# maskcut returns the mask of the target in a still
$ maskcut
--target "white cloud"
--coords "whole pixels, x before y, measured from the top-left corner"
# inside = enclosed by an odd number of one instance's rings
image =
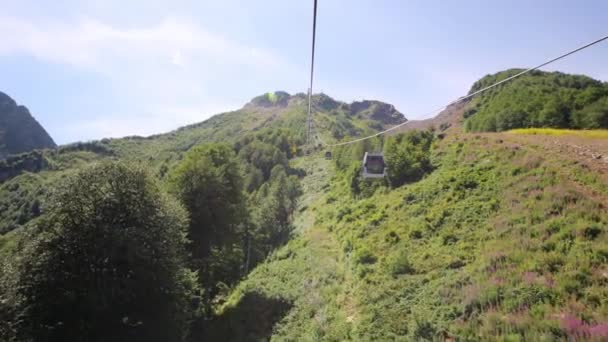
[[[100,71],[107,65],[117,61],[130,61],[138,57],[155,58],[170,55],[172,62],[181,61],[183,55],[203,55],[209,60],[225,64],[232,63],[256,67],[274,67],[289,68],[289,64],[270,51],[244,45],[207,30],[199,25],[184,18],[168,17],[156,25],[137,28],[117,28],[91,18],[81,18],[78,22],[70,24],[58,22],[33,23],[16,18],[0,15],[0,36],[2,40],[0,47],[0,54],[30,55],[46,61],[68,64]]]
[[[184,67],[185,66],[184,63],[182,56],[181,51],[178,50],[174,52],[172,57],[171,59],[171,63],[175,65],[180,67]]]
[[[77,71],[83,71],[111,85],[111,92],[98,95],[108,103],[116,103],[115,112],[109,113],[102,109],[97,110],[93,104],[88,108],[85,116],[81,112],[61,113],[69,117],[70,125],[65,127],[58,123],[53,133],[59,142],[96,139],[106,136],[143,135],[165,132],[185,124],[201,121],[218,112],[237,108],[244,103],[235,103],[238,98],[231,94],[235,83],[246,81],[246,86],[260,88],[252,91],[265,92],[264,86],[280,84],[294,75],[299,75],[300,71],[274,52],[264,48],[243,44],[206,29],[197,23],[182,17],[167,17],[155,24],[141,27],[119,27],[88,17],[82,17],[75,22],[51,21],[45,19],[30,21],[0,14],[0,55],[29,56],[46,63],[66,65]],[[65,95],[65,101],[70,101],[69,90]]]

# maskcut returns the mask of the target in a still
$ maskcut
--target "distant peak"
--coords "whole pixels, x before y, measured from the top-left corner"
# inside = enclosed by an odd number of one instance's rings
[[[335,109],[342,104],[342,103],[323,93],[319,93],[317,94],[313,94],[312,99],[313,106],[316,106],[324,110],[330,111]]]
[[[15,107],[17,105],[16,103],[11,97],[4,93],[0,91],[0,107],[5,106]]]
[[[265,107],[279,106],[283,107],[287,105],[289,100],[291,96],[290,94],[284,91],[275,91],[273,92],[269,92],[262,95],[256,97],[251,100],[249,104],[251,105]]]
[[[394,105],[380,101],[374,100],[369,100],[355,101],[350,104],[336,100],[330,96],[322,92],[312,94],[312,102],[313,110],[317,110],[329,112],[336,110],[341,110],[346,112],[361,119],[366,119],[378,121],[384,124],[392,125],[401,123],[407,121],[403,114],[396,109]],[[252,99],[249,103],[244,106],[247,108],[283,108],[292,105],[307,105],[308,98],[308,94],[303,92],[292,95],[284,91],[275,91],[263,94]]]
[[[4,159],[9,155],[27,152],[35,149],[52,148],[56,146],[52,139],[44,129],[31,114],[25,106],[19,105],[11,97],[0,91],[0,159]]]
[[[375,100],[365,100],[361,101],[356,101],[350,104],[350,109],[351,115],[355,116],[364,117],[392,125],[401,123],[407,121],[403,114],[400,112],[391,104]]]

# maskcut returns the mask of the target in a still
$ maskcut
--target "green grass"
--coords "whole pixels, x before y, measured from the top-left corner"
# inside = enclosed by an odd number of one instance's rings
[[[588,138],[597,138],[608,139],[608,130],[582,130],[566,129],[544,128],[526,128],[524,129],[516,129],[508,131],[507,133],[515,134],[530,135],[540,135],[563,136],[570,135],[583,137]]]

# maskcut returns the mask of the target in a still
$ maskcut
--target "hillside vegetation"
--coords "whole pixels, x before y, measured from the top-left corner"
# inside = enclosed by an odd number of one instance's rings
[[[601,340],[607,337],[608,315],[606,284],[608,215],[604,209],[608,192],[604,177],[566,159],[547,155],[539,148],[511,143],[504,137],[459,135],[435,142],[427,153],[435,169],[421,180],[391,189],[378,184],[371,194],[354,194],[348,169],[320,182],[325,191],[306,211],[313,211],[316,221],[306,232],[275,253],[269,261],[256,269],[236,290],[218,313],[219,327],[229,324],[235,341],[240,336],[271,337],[278,340],[437,340],[448,338],[463,340],[564,340],[578,338]],[[292,308],[276,319],[273,331],[259,331],[244,318],[273,311],[285,306]],[[333,166],[318,160],[308,159],[315,174]],[[248,298],[254,294],[259,301],[251,308]]]
[[[378,137],[331,149],[332,160],[325,159],[323,146],[305,145],[306,96],[275,92],[258,96],[242,108],[165,134],[81,143],[11,156],[0,163],[0,340],[15,341],[31,340],[262,341],[379,341],[446,340],[563,341],[608,339],[608,182],[602,135],[591,138],[588,130],[575,136],[562,130],[528,130],[505,133],[465,133],[456,123],[465,111],[467,130],[500,130],[532,126],[596,127],[580,123],[601,122],[606,85],[584,77],[538,72],[521,79],[520,88],[507,84],[450,111],[442,128]],[[340,142],[380,130],[407,120],[393,106],[377,101],[343,103],[323,94],[313,96],[315,141]],[[388,176],[372,181],[360,177],[363,153],[383,151]],[[479,80],[472,91],[517,71],[511,70]],[[552,98],[569,110],[545,110]]]
[[[146,138],[132,137],[75,144],[12,156],[0,164],[0,230],[2,234],[0,241],[0,337],[4,340],[158,340],[196,340],[208,333],[212,311],[233,286],[274,250],[289,241],[294,228],[293,218],[302,189],[299,182],[306,172],[291,165],[290,160],[302,155],[303,138],[306,106],[302,96],[277,92],[258,97],[239,111],[222,114],[200,124],[189,126],[170,133]],[[370,132],[403,118],[392,106],[376,102],[358,103],[352,108],[325,95],[314,95],[320,126],[338,123],[335,129],[343,136],[356,132]],[[327,135],[325,139],[335,139],[339,136]]]
[[[467,119],[465,125],[467,130],[476,132],[487,131],[503,131],[517,128],[540,127],[588,129],[608,128],[608,84],[580,75],[570,75],[557,72],[534,71],[528,74],[490,90],[473,99],[464,115]],[[475,83],[469,92],[471,93],[523,71],[519,69],[512,69],[484,77]]]
[[[52,148],[56,146],[53,140],[45,130],[30,113],[26,107],[18,105],[14,100],[4,93],[0,92],[0,160],[5,158],[9,155],[27,152],[37,149]]]
[[[269,154],[268,160],[257,160],[256,171],[247,166],[246,186],[250,189],[261,181],[258,169],[266,180],[269,176],[272,166],[279,158],[281,164],[286,165],[286,160],[303,153],[301,147],[304,141],[307,104],[304,94],[290,95],[284,92],[265,94],[255,98],[240,110],[219,114],[203,122],[184,127],[168,133],[145,137],[128,137],[65,145],[53,150],[38,151],[17,155],[0,162],[0,234],[22,226],[45,210],[45,202],[50,189],[65,173],[92,163],[109,159],[127,161],[143,165],[163,181],[169,170],[175,166],[191,148],[200,144],[218,142],[232,144],[239,155],[251,163],[251,156],[259,155],[258,149],[264,150],[263,155]],[[313,95],[313,108],[315,112],[315,125],[324,141],[329,142],[353,135],[371,133],[406,119],[393,106],[377,101],[366,101],[349,104],[337,101],[325,94]],[[240,148],[248,141],[253,143],[245,149]],[[274,148],[279,148],[282,153],[275,156]]]

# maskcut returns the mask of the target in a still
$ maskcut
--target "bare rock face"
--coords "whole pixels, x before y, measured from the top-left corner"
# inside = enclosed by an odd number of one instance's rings
[[[26,107],[17,104],[14,100],[4,93],[0,92],[0,159],[4,159],[9,155],[32,151],[36,149],[51,148],[56,147],[56,144],[45,130],[30,113]]]

